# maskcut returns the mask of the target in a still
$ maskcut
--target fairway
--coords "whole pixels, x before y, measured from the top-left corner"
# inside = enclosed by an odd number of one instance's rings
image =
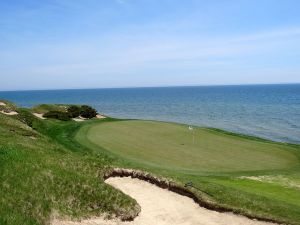
[[[189,172],[227,172],[246,171],[269,170],[288,168],[298,164],[298,158],[290,151],[290,147],[275,143],[252,140],[247,138],[224,133],[204,128],[194,128],[194,131],[189,130],[187,125],[182,125],[173,123],[133,120],[129,121],[119,121],[87,124],[78,131],[75,138],[80,143],[94,149],[98,147],[106,150],[130,161],[155,167],[173,170],[179,170]],[[193,141],[193,131],[195,136]]]

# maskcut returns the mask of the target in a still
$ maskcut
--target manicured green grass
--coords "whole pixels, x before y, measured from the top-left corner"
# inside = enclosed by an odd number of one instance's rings
[[[225,172],[244,171],[267,170],[289,168],[298,164],[298,157],[292,152],[290,147],[276,144],[252,140],[215,131],[203,128],[194,128],[194,131],[189,130],[186,125],[148,121],[142,121],[134,120],[132,121],[124,121],[96,124],[91,124],[87,129],[83,129],[78,132],[76,137],[81,139],[85,137],[87,142],[100,146],[108,151],[134,162],[146,164],[154,167],[158,167],[167,169],[188,171],[193,172]],[[193,142],[193,132],[196,137]]]
[[[300,146],[278,143],[257,138],[234,134],[215,129],[199,128],[194,128],[195,138],[193,143],[192,131],[189,131],[187,125],[149,121],[130,120],[117,121],[113,120],[99,122],[93,121],[81,125],[77,132],[73,133],[72,138],[93,152],[100,152],[114,157],[114,164],[125,167],[142,169],[171,178],[182,184],[192,181],[193,185],[191,189],[201,197],[215,204],[246,215],[262,217],[290,224],[300,224],[300,187],[299,183],[300,171]]]

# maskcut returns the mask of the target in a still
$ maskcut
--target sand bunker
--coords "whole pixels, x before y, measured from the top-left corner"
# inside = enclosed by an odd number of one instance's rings
[[[51,225],[151,225],[155,224],[160,225],[227,225],[262,225],[273,224],[249,219],[248,218],[230,213],[221,213],[203,208],[198,206],[192,199],[158,187],[149,183],[135,178],[125,177],[121,178],[117,177],[106,179],[106,182],[128,195],[137,200],[141,207],[141,214],[131,222],[124,222],[117,220],[105,220],[102,218],[96,218],[80,221],[82,222],[60,221],[54,220]]]
[[[0,102],[0,106],[5,106],[6,104],[4,102]]]
[[[42,116],[45,114],[41,113],[33,113],[33,115],[41,119],[46,119],[46,118]]]
[[[18,112],[14,111],[4,112],[6,111],[0,111],[2,113],[6,115],[11,115],[9,116],[14,115],[18,115]]]
[[[81,117],[73,118],[74,121],[78,122],[82,122],[87,120],[87,119],[80,116]],[[96,117],[98,119],[102,119],[106,118],[106,117],[100,114],[97,114]]]

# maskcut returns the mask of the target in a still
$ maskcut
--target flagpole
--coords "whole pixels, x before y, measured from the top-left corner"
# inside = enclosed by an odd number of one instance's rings
[[[193,145],[195,143],[195,139],[194,130],[193,128]]]
[[[195,137],[194,128],[190,125],[188,129],[191,131],[192,131],[192,141],[194,145],[195,142]]]

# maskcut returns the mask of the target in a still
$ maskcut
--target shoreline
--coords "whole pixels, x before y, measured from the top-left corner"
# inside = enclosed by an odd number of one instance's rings
[[[298,119],[300,92],[300,85],[296,84],[292,85],[247,86],[231,86],[227,88],[222,86],[212,87],[196,87],[152,88],[96,89],[54,90],[27,92],[14,92],[0,93],[1,98],[9,99],[24,107],[31,107],[35,105],[44,103],[79,104],[86,104],[91,105],[99,111],[112,116],[122,118],[152,119],[160,121],[165,121],[192,124],[202,127],[206,127],[219,128],[231,132],[260,137],[264,139],[269,139],[273,141],[300,144],[299,132],[300,126]]]
[[[300,141],[294,141],[296,142],[288,141],[283,141],[266,137],[263,137],[258,134],[258,135],[254,134],[250,134],[246,132],[242,132],[236,131],[233,129],[228,129],[219,127],[207,126],[203,126],[192,123],[188,123],[180,122],[172,120],[149,119],[145,118],[137,118],[115,117],[110,117],[109,114],[104,113],[98,113],[96,117],[96,118],[101,119],[109,118],[119,120],[135,120],[150,121],[168,123],[176,124],[186,126],[191,126],[196,127],[201,129],[205,129],[234,136],[241,137],[248,139],[254,140],[271,143],[277,143],[285,145],[289,145],[300,146]],[[43,117],[43,113],[33,112],[31,113],[38,118],[42,119],[46,119]],[[6,101],[8,100],[1,100],[0,98],[0,107],[5,107],[6,105]],[[79,122],[85,121],[81,118],[76,118],[72,120]],[[17,113],[9,113],[3,112],[0,110],[3,114],[10,115],[17,115]],[[24,108],[31,109],[40,105],[36,105],[32,107],[26,107]],[[50,104],[53,105],[65,105],[63,104]]]

